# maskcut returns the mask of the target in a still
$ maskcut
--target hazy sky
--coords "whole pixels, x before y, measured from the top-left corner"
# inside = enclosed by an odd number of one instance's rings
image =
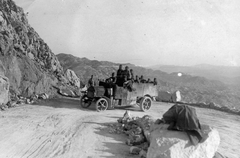
[[[62,53],[72,54],[79,57],[86,57],[90,59],[105,60],[116,62],[129,62],[134,64],[143,66],[160,64],[177,65],[192,65],[205,63],[207,64],[240,66],[240,0],[140,0],[43,0],[14,0],[29,13],[28,18],[30,23],[50,47],[55,54]]]

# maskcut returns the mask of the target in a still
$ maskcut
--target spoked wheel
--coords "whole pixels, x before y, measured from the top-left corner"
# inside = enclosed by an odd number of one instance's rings
[[[83,108],[88,108],[91,104],[92,101],[88,99],[90,98],[87,97],[87,95],[83,95],[80,100],[80,103]]]
[[[140,104],[140,109],[145,112],[146,111],[148,111],[151,107],[152,103],[152,99],[150,97],[146,96],[145,96],[141,99]]]
[[[96,109],[98,112],[107,110],[107,109],[109,105],[108,100],[105,98],[99,98],[101,99],[97,100],[96,105]]]

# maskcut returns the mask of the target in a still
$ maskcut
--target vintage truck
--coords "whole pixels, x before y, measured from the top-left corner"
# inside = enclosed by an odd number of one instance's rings
[[[132,88],[133,86],[134,91],[129,91],[127,88],[119,87],[116,88],[115,98],[113,98],[113,89],[111,88],[105,88],[102,86],[95,86],[89,87],[87,91],[86,90],[80,99],[80,103],[83,108],[87,108],[94,103],[95,103],[95,107],[97,111],[104,111],[108,109],[110,109],[116,106],[117,106],[138,105],[142,111],[146,111],[150,109],[152,105],[153,98],[157,96],[158,94],[157,85],[154,85],[150,83],[133,83]]]

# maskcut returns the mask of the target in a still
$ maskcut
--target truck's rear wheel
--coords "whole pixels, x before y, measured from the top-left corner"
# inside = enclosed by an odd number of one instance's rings
[[[96,109],[98,112],[107,110],[107,109],[109,105],[109,103],[107,99],[105,98],[101,98],[97,100],[96,105]]]
[[[91,104],[92,100],[91,102],[88,97],[86,96],[88,95],[83,95],[80,99],[80,105],[84,108],[88,108]]]
[[[146,111],[148,111],[151,107],[152,103],[152,99],[150,97],[146,96],[145,96],[141,99],[140,104],[140,109],[145,112]]]

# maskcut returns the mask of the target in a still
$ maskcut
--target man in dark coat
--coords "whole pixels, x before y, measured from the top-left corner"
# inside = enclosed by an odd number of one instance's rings
[[[119,65],[119,69],[117,70],[116,83],[119,87],[122,87],[123,86],[123,82],[124,78],[123,73],[122,65]]]

